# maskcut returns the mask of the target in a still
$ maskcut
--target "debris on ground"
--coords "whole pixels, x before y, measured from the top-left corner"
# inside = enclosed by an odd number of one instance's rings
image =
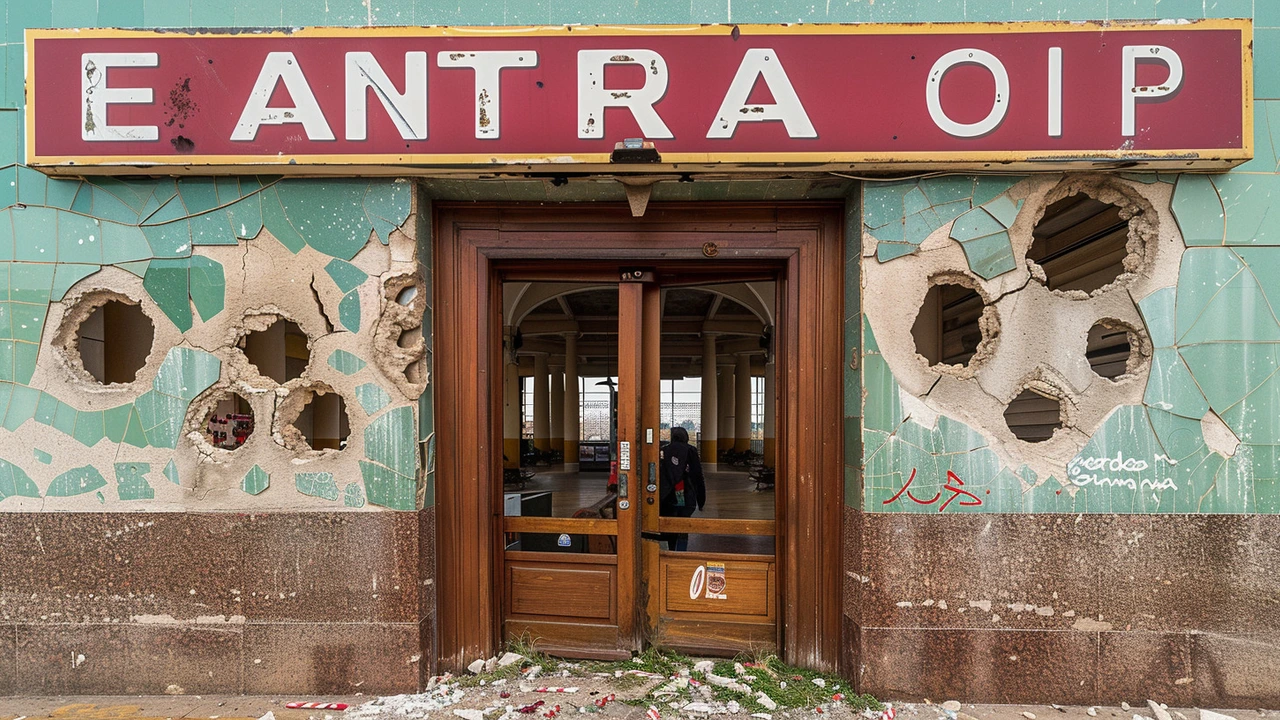
[[[841,678],[785,665],[776,656],[742,657],[732,660],[698,660],[671,653],[650,651],[621,662],[561,661],[542,655],[527,645],[519,645],[499,657],[479,658],[469,664],[465,675],[433,677],[423,693],[379,698],[347,711],[346,720],[414,720],[432,718],[472,720],[551,720],[563,716],[588,714],[631,720],[722,719],[774,720],[778,713],[787,718],[834,714],[832,719],[851,720],[860,714],[868,720],[893,720],[893,710],[870,696],[853,694]]]

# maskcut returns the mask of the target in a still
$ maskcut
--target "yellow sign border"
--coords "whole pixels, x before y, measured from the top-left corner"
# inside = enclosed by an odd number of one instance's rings
[[[1227,169],[1254,158],[1252,25],[1252,19],[1204,19],[1175,24],[1140,21],[1034,21],[1003,23],[836,24],[599,25],[465,27],[446,26],[314,27],[239,31],[180,31],[206,37],[323,38],[370,37],[496,37],[587,35],[597,37],[689,36],[764,35],[1006,34],[1123,31],[1234,30],[1241,32],[1242,147],[1234,149],[1189,149],[1136,152],[1116,150],[1068,152],[1049,150],[870,153],[777,152],[773,153],[664,153],[660,163],[631,166],[612,165],[608,153],[470,154],[345,154],[138,156],[125,160],[112,156],[42,156],[35,154],[35,73],[29,54],[34,40],[56,38],[167,38],[179,31],[106,29],[26,29],[26,163],[52,174],[118,174],[131,169],[154,168],[181,174],[225,174],[260,171],[290,174],[385,173],[392,169],[438,171],[444,174],[482,171],[547,172],[690,170],[702,169],[764,171],[799,165],[812,170],[924,169],[973,170],[1027,170],[1070,167],[1134,167],[1173,170]]]

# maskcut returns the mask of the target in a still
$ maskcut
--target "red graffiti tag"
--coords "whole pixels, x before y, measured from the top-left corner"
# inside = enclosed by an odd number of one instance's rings
[[[950,503],[962,495],[972,499],[969,501],[959,500],[959,506],[979,506],[983,504],[981,499],[972,493],[963,489],[964,481],[949,469],[946,474],[946,483],[943,489],[952,493],[938,508],[938,512],[943,512]],[[921,505],[931,505],[937,502],[941,497],[941,492],[936,493],[933,497],[927,500],[922,500],[911,493],[909,489],[917,474],[917,470],[913,468],[908,479],[901,489],[891,498],[881,503],[887,505],[896,502],[905,494],[912,501]]]

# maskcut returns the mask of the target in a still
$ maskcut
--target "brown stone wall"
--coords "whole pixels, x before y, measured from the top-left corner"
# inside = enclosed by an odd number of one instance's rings
[[[416,690],[433,647],[434,589],[429,582],[433,572],[434,516],[431,509],[420,513],[3,513],[0,522],[0,694],[161,694],[174,684],[187,693],[396,693]]]
[[[863,691],[888,699],[955,699],[974,702],[1070,704],[1140,702],[1150,697],[1175,706],[1232,707],[1280,706],[1280,586],[1280,517],[1272,515],[921,515],[866,513],[846,507],[846,546],[855,537],[856,547],[846,552],[845,640],[848,669]]]

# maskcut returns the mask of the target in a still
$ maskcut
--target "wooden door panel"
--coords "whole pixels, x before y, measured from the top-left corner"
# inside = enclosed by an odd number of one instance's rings
[[[723,598],[708,597],[706,565],[708,558],[694,554],[689,557],[679,557],[664,553],[660,558],[660,572],[661,614],[664,619],[687,613],[716,620],[758,623],[773,623],[776,618],[774,598],[776,594],[774,563],[772,559],[764,560],[709,559],[724,564],[726,585],[720,594]],[[694,579],[701,575],[701,582]]]
[[[616,567],[611,565],[526,562],[507,560],[507,616],[537,616],[560,619],[567,621],[586,620],[616,624]]]
[[[696,655],[715,655],[734,656],[745,651],[758,654],[773,652],[777,650],[778,630],[776,623],[717,622],[712,620],[691,618],[665,619],[653,641],[663,647]]]

